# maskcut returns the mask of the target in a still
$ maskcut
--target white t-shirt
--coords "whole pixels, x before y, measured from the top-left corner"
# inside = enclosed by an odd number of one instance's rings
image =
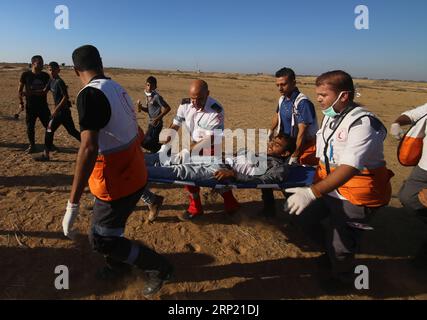
[[[411,110],[407,111],[402,114],[407,116],[411,119],[412,123],[414,123],[427,114],[427,103],[423,105]],[[423,140],[423,151],[422,156],[418,164],[418,166],[422,169],[427,171],[427,125],[426,127],[426,136]]]
[[[203,110],[198,110],[194,107],[189,99],[184,99],[182,104],[179,106],[176,117],[174,119],[173,124],[178,126],[185,125],[187,130],[190,132],[192,140],[197,143],[207,137],[215,134],[219,129],[221,132],[221,136],[224,129],[224,111],[222,107],[215,99],[209,97]]]

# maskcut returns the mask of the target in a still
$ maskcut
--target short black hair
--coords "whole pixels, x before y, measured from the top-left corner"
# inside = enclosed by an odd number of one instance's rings
[[[331,86],[337,94],[341,92],[345,91],[349,92],[349,97],[350,101],[353,101],[355,96],[355,89],[353,80],[350,74],[342,70],[335,70],[331,71],[321,74],[316,80],[316,86],[318,87],[325,84]]]
[[[147,78],[146,83],[150,83],[149,84],[156,87],[157,89],[157,79],[153,76],[151,76]]]
[[[75,68],[79,71],[101,71],[103,68],[102,60],[99,52],[97,48],[91,45],[84,45],[74,50],[72,57]]]
[[[292,69],[284,67],[285,68],[283,68],[276,72],[275,76],[277,77],[275,78],[287,77],[291,80],[296,80],[296,76],[294,71]]]
[[[60,67],[58,63],[54,61],[53,61],[49,63],[49,65],[52,69],[56,70],[60,69]]]
[[[286,141],[286,149],[283,151],[287,151],[291,153],[289,154],[293,154],[295,152],[296,148],[296,138],[294,138],[289,135],[283,133],[279,133],[273,138],[278,138]]]
[[[37,60],[41,60],[43,64],[44,61],[41,55],[36,55],[32,57],[31,60],[31,64],[32,64]]]

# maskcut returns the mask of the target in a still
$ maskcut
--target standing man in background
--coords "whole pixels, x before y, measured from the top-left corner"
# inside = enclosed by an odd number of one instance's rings
[[[24,96],[26,99],[25,109],[26,113],[26,118],[27,134],[29,142],[29,146],[27,150],[27,153],[31,154],[36,152],[35,137],[35,124],[38,117],[46,130],[47,129],[51,114],[48,106],[47,97],[47,92],[45,89],[48,85],[51,77],[46,73],[41,70],[43,70],[44,62],[42,57],[38,55],[32,57],[31,62],[31,71],[27,71],[22,74],[20,78],[20,82],[18,91],[19,103],[21,110],[24,110]]]

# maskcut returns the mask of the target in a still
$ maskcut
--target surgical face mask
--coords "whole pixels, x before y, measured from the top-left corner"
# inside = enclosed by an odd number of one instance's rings
[[[333,118],[337,116],[338,114],[335,110],[334,108],[335,106],[338,102],[342,96],[342,94],[346,91],[342,91],[344,92],[341,92],[336,100],[331,106],[324,110],[322,110],[322,111],[325,116]]]

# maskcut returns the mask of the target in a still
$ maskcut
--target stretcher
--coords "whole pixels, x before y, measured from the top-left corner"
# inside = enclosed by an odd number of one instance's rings
[[[172,180],[158,178],[154,175],[149,176],[148,182],[158,184],[171,184],[189,186],[194,186],[211,188],[216,189],[222,189],[226,188],[231,189],[273,189],[282,190],[288,188],[309,186],[313,183],[314,175],[316,169],[312,167],[298,166],[289,167],[290,169],[288,177],[285,182],[278,184],[264,184],[242,183],[231,182],[229,183],[220,182],[214,179],[210,179],[201,181],[194,181]]]

